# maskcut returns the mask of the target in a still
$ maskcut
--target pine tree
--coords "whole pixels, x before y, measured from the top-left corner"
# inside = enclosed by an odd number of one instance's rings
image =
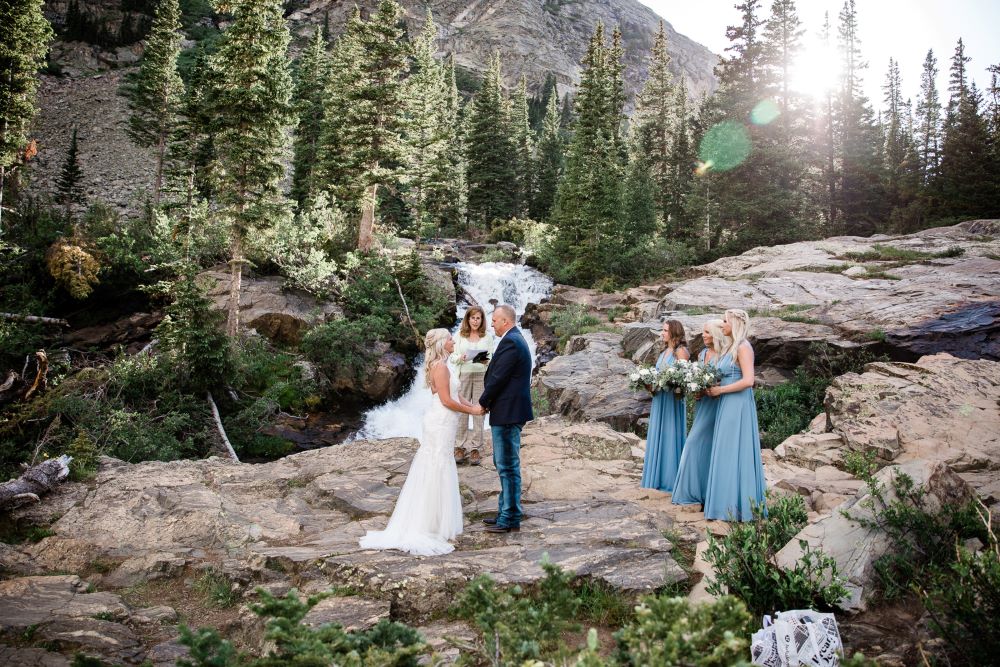
[[[804,33],[795,5],[794,0],[774,0],[771,7],[771,14],[764,27],[763,36],[766,66],[771,70],[769,78],[776,83],[776,91],[779,102],[781,126],[786,136],[790,136],[793,120],[792,115],[794,103],[790,89],[790,71],[797,55],[801,49],[801,39]]]
[[[406,102],[407,116],[405,133],[407,156],[404,180],[409,187],[408,202],[420,227],[440,228],[441,220],[430,212],[430,200],[439,200],[435,193],[446,187],[447,172],[441,170],[442,155],[450,148],[448,141],[452,129],[446,99],[448,92],[443,68],[434,58],[438,33],[429,9],[423,28],[414,45],[414,60],[411,74],[406,83]]]
[[[937,62],[932,50],[928,50],[922,69],[920,85],[920,97],[916,109],[916,138],[919,154],[919,162],[923,185],[927,186],[936,179],[939,163],[941,108],[936,81],[938,73]]]
[[[648,75],[643,87],[637,98],[633,122],[637,129],[636,138],[637,144],[632,155],[641,154],[650,176],[655,184],[655,198],[656,209],[662,220],[667,221],[671,207],[672,181],[674,174],[671,162],[679,121],[675,107],[676,99],[673,77],[669,70],[670,58],[668,54],[664,25],[661,20],[652,49]],[[678,228],[671,228],[676,233]]]
[[[533,159],[534,151],[534,139],[529,116],[526,79],[523,75],[511,99],[510,110],[510,130],[514,151],[512,157],[514,163],[515,185],[514,215],[520,217],[527,216],[536,189]]]
[[[905,131],[904,103],[902,97],[902,86],[898,63],[891,57],[883,89],[885,110],[884,129],[885,190],[890,208],[902,206],[902,194],[905,166],[908,149]]]
[[[982,96],[975,84],[968,81],[967,64],[972,60],[965,55],[963,42],[960,38],[952,59],[949,84],[950,96],[942,141],[939,180],[943,211],[945,215],[975,216],[995,214],[994,207],[1000,203],[997,193],[998,171],[996,167],[987,120],[981,112]]]
[[[427,201],[427,209],[431,216],[442,226],[454,229],[464,225],[467,199],[466,184],[466,165],[463,126],[465,122],[456,80],[454,60],[450,60],[446,69],[445,82],[445,100],[440,119],[443,147],[432,164],[432,180],[439,185],[429,191]]]
[[[179,193],[182,198],[182,227],[189,232],[197,199],[210,199],[214,192],[215,163],[214,136],[212,130],[213,115],[209,106],[211,94],[211,72],[208,57],[203,51],[198,53],[192,66],[181,102],[180,114],[170,141],[166,163],[164,188]]]
[[[861,56],[855,0],[847,0],[840,14],[839,38],[843,64],[843,78],[837,106],[838,151],[840,166],[838,204],[842,233],[864,235],[873,233],[886,214],[881,187],[881,164],[877,154],[879,141],[872,110],[862,92],[861,72],[866,66]]]
[[[324,100],[324,96],[329,76],[329,66],[325,41],[321,30],[317,27],[312,38],[299,59],[293,96],[298,123],[293,144],[293,170],[291,195],[301,207],[313,193],[314,187],[313,173],[316,163],[320,139]]]
[[[184,86],[177,69],[177,60],[181,50],[182,33],[178,0],[161,0],[157,6],[151,30],[146,40],[143,58],[135,75],[129,78],[125,91],[131,113],[129,120],[128,133],[137,146],[155,149],[156,165],[153,187],[153,204],[158,205],[160,201],[168,144],[178,118]]]
[[[53,33],[42,12],[42,0],[10,0],[0,4],[0,62],[2,66],[2,81],[0,85],[0,234],[2,230],[3,192],[7,175],[23,157],[23,149],[28,141],[28,131],[36,110],[37,72],[44,62]]]
[[[683,78],[676,87],[674,106],[676,122],[668,165],[669,169],[669,178],[665,198],[668,203],[665,209],[665,222],[670,229],[683,230],[689,227],[687,198],[691,189],[696,157],[691,135],[691,120],[689,116],[686,85]]]
[[[361,210],[358,231],[358,250],[367,251],[373,247],[375,218],[379,189],[395,179],[405,156],[402,136],[404,120],[404,90],[403,75],[407,66],[407,48],[400,25],[401,8],[391,0],[382,0],[368,21],[364,21],[356,9],[334,51],[320,148],[321,177],[327,180],[338,199]]]
[[[610,275],[622,254],[619,227],[624,216],[624,185],[627,165],[624,143],[621,136],[623,93],[620,35],[616,29],[610,46],[606,44],[603,23],[598,23],[583,62],[584,68],[575,102],[575,119],[572,139],[568,149],[564,177],[560,182],[550,220],[554,230],[550,245],[551,263],[557,279],[578,284],[591,284]]]
[[[83,173],[78,160],[78,142],[77,129],[74,127],[67,155],[56,183],[56,201],[64,207],[64,215],[67,220],[73,220],[73,209],[74,205],[82,206],[86,204],[86,198],[82,184]]]
[[[467,139],[468,179],[468,209],[470,220],[475,225],[489,229],[495,222],[507,220],[515,214],[515,203],[516,175],[511,157],[514,151],[502,86],[501,63],[499,54],[494,54],[482,86],[472,102],[472,109]]]
[[[839,172],[837,162],[835,98],[833,86],[826,89],[822,103],[816,140],[816,165],[819,177],[817,201],[822,215],[829,231],[836,227],[838,209],[837,205]],[[831,26],[828,12],[826,12],[820,36],[826,52],[831,52]]]
[[[228,310],[227,332],[231,337],[237,334],[239,326],[239,301],[247,235],[290,213],[288,203],[278,187],[285,172],[281,160],[286,144],[286,130],[294,118],[291,97],[293,85],[287,55],[290,37],[279,0],[232,0],[228,8],[233,21],[223,34],[219,49],[211,58],[212,73],[210,111],[213,117],[213,131],[220,172],[217,195],[221,213],[231,229],[231,279]]]
[[[558,96],[554,92],[549,98],[540,138],[536,150],[535,172],[536,176],[536,191],[533,199],[530,214],[534,220],[543,220],[548,217],[554,202],[558,185],[564,166],[562,133],[560,126],[560,116]]]

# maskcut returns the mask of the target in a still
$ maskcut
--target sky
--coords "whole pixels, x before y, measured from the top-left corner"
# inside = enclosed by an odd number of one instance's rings
[[[957,40],[961,37],[971,61],[968,65],[973,79],[982,90],[991,82],[987,66],[1000,63],[1000,0],[855,0],[861,48],[869,67],[863,73],[865,92],[876,108],[882,105],[882,89],[890,57],[899,61],[904,99],[908,97],[917,102],[922,65],[928,49],[933,49],[939,68],[938,85],[941,102],[946,102],[948,71]],[[721,55],[729,43],[725,36],[726,26],[739,23],[740,13],[734,7],[739,0],[639,0],[659,14],[678,31]],[[814,92],[836,77],[835,60],[816,46],[810,47],[818,38],[825,12],[829,10],[832,32],[836,36],[837,18],[845,0],[799,0],[795,6],[806,32],[802,40],[808,52],[798,74],[803,86]],[[770,0],[762,0],[763,18],[770,14]]]

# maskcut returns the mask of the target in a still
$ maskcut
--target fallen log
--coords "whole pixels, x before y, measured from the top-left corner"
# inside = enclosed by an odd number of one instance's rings
[[[211,392],[207,392],[206,397],[209,404],[218,433],[231,459],[238,463],[240,462],[238,457],[226,433],[222,423],[221,416]]]
[[[15,321],[20,321],[24,322],[50,324],[68,327],[69,325],[68,321],[64,319],[20,314],[16,313],[0,312],[0,319],[5,319]]]
[[[30,502],[38,502],[41,495],[50,492],[58,482],[62,481],[69,475],[69,464],[72,459],[69,455],[63,455],[57,458],[47,460],[26,470],[19,478],[0,484],[0,510],[9,510]]]

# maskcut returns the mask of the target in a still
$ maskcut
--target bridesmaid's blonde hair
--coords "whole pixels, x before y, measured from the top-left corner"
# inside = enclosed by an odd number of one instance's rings
[[[722,319],[716,318],[706,322],[706,326],[713,339],[712,347],[717,356],[721,356],[729,338],[724,333],[722,328],[724,323]]]
[[[425,346],[425,357],[424,362],[425,384],[428,388],[432,386],[431,372],[434,365],[439,362],[447,359],[447,354],[444,349],[444,345],[452,337],[448,330],[443,328],[430,329],[425,336],[424,342]]]
[[[747,340],[750,334],[750,319],[748,314],[745,310],[739,309],[730,309],[725,312],[725,317],[731,325],[732,333],[732,337],[725,351],[730,354],[735,358],[742,343]]]

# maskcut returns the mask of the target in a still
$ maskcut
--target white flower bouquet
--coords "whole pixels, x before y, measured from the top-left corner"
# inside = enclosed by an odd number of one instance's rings
[[[629,381],[629,390],[636,391],[644,390],[652,393],[658,390],[659,378],[659,372],[655,367],[649,366],[640,366],[638,369],[630,373],[628,377]]]

